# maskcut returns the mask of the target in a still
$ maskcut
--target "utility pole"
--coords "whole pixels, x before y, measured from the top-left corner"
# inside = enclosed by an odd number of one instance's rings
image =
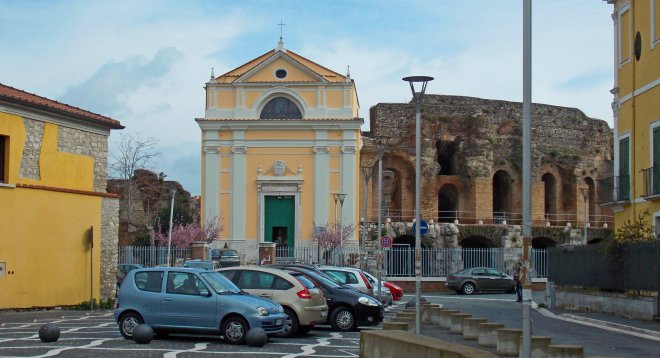
[[[522,128],[523,140],[522,162],[523,206],[523,264],[521,276],[523,287],[522,318],[522,358],[531,358],[531,271],[532,267],[531,256],[531,113],[532,55],[532,0],[523,0],[523,122]]]

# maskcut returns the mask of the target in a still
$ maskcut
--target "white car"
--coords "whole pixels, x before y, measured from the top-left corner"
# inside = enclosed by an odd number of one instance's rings
[[[381,290],[382,300],[385,305],[392,305],[394,300],[391,292],[388,288],[384,286],[386,281],[381,278],[381,287],[380,285]],[[372,283],[375,296],[378,296],[378,278],[365,271],[363,271],[368,280]]]

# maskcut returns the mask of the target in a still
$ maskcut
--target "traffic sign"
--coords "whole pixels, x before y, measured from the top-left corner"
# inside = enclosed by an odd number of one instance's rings
[[[392,245],[393,241],[391,237],[387,236],[383,236],[380,241],[381,243],[381,247],[386,248],[390,248]]]
[[[425,235],[428,231],[428,224],[426,221],[422,220],[421,219],[420,231],[420,235]],[[412,230],[414,234],[416,231],[416,223],[417,222],[413,223]]]

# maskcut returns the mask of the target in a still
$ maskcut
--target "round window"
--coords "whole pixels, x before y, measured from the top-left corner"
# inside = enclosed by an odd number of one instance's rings
[[[287,75],[287,71],[283,69],[279,69],[277,70],[276,70],[275,74],[277,78],[282,79],[286,77]]]

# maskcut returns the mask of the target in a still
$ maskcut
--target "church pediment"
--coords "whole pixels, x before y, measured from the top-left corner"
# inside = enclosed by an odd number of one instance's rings
[[[267,59],[261,62],[238,78],[235,82],[252,83],[275,82],[279,83],[286,82],[329,82],[323,76],[315,72],[298,61],[289,56],[285,52],[279,51]]]

